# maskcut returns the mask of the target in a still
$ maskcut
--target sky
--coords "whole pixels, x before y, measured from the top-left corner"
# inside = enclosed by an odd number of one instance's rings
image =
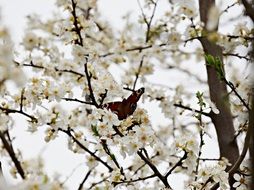
[[[55,9],[54,2],[53,0],[0,0],[0,4],[1,10],[2,20],[9,28],[12,35],[14,41],[20,41],[22,37],[23,32],[26,25],[26,16],[30,14],[35,13],[39,14],[43,18],[49,18],[52,14]],[[126,12],[133,11],[137,11],[137,4],[136,0],[127,1],[123,0],[99,0],[99,7],[106,19],[110,20],[111,24],[115,27],[121,27],[121,18]]]

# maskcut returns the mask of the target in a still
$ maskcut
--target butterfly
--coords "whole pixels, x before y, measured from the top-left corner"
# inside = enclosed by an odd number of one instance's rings
[[[105,104],[103,104],[102,108],[105,108],[113,112],[117,115],[119,120],[121,120],[125,119],[129,116],[132,115],[135,110],[137,106],[137,102],[138,102],[142,94],[144,93],[145,89],[143,87],[135,91],[126,99],[125,98],[121,101],[110,102]]]

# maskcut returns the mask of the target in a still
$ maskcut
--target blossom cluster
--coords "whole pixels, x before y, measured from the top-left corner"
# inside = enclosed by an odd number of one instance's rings
[[[151,0],[139,1],[140,15],[138,20],[132,21],[130,14],[124,17],[126,23],[120,31],[113,30],[110,24],[100,14],[100,8],[96,0],[56,0],[56,7],[62,11],[45,21],[35,14],[28,17],[28,27],[24,35],[21,45],[23,49],[22,56],[13,55],[14,48],[7,29],[0,26],[0,130],[2,142],[0,152],[4,156],[12,155],[16,165],[11,162],[10,173],[15,177],[23,174],[17,168],[17,163],[25,172],[24,180],[11,188],[28,189],[66,189],[59,178],[51,179],[43,169],[45,163],[40,159],[24,160],[18,148],[8,153],[8,145],[12,145],[12,138],[8,135],[16,125],[16,113],[26,118],[27,132],[36,133],[43,129],[45,142],[48,143],[64,136],[67,138],[67,148],[74,153],[82,155],[89,171],[84,187],[104,189],[124,188],[131,189],[152,189],[156,188],[170,189],[167,178],[171,175],[184,175],[189,177],[185,182],[185,189],[208,189],[218,182],[221,189],[227,189],[229,174],[225,169],[231,166],[225,158],[217,159],[211,164],[202,159],[204,142],[210,131],[211,121],[202,117],[220,113],[220,111],[208,97],[208,89],[203,80],[192,71],[199,67],[198,63],[203,62],[204,52],[195,40],[206,38],[211,42],[221,46],[224,56],[238,55],[238,47],[248,48],[250,44],[249,38],[253,38],[253,32],[245,22],[239,22],[230,33],[215,30],[219,25],[219,18],[224,12],[215,6],[209,12],[207,27],[200,21],[195,0],[170,1],[169,8],[158,18],[155,14],[160,2]],[[236,96],[231,95],[233,114],[239,116],[234,121],[239,128],[239,134],[247,130],[247,111]],[[136,110],[123,119],[118,118],[120,112],[128,112],[130,108],[125,105],[127,95],[141,85],[145,87],[145,92],[139,102],[131,105]],[[232,175],[236,181],[233,186],[239,190],[247,187],[247,175],[243,172]],[[205,92],[204,101],[209,107],[199,105],[195,99],[194,89],[198,84]],[[238,90],[242,91],[244,99],[248,99],[250,88],[240,83],[235,77],[231,79],[239,85]],[[162,69],[167,71],[168,85],[156,85],[161,77],[159,73]],[[153,107],[146,106],[146,103],[156,104],[162,114],[153,122]],[[185,75],[182,81],[175,81],[179,73]],[[15,81],[15,89],[10,90],[9,81]],[[116,111],[109,110],[106,103],[112,103]],[[195,60],[198,66],[194,64],[190,66],[189,60]],[[97,182],[97,177],[102,182]]]

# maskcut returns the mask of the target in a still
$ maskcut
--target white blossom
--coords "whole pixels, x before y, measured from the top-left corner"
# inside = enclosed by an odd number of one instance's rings
[[[189,17],[193,17],[196,16],[197,12],[196,4],[194,0],[174,0],[174,4],[175,2],[178,6],[178,14],[183,14]]]
[[[233,176],[236,181],[233,185],[234,188],[236,188],[236,190],[243,190],[248,189],[248,183],[246,179],[247,178],[242,175],[235,173],[234,176]]]

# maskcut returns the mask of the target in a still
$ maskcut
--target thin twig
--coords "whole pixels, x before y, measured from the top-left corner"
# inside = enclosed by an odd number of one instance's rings
[[[18,113],[27,117],[31,119],[32,122],[35,122],[33,121],[37,122],[37,118],[34,117],[34,116],[27,114],[27,113],[20,110],[16,110],[2,107],[0,107],[0,111],[1,109],[4,113],[8,114],[13,113]]]
[[[88,178],[92,171],[92,169],[90,169],[87,173],[84,178],[80,184],[78,188],[78,190],[82,190],[84,184]]]
[[[81,148],[91,155],[93,157],[98,161],[102,163],[104,166],[108,168],[109,172],[112,172],[113,170],[113,168],[107,164],[108,163],[104,161],[93,152],[91,151],[80,142],[73,136],[70,130],[66,130],[59,128],[59,130],[63,132],[68,135],[68,136],[72,138],[72,140],[80,146],[80,148]]]
[[[53,69],[57,72],[65,73],[69,73],[74,74],[79,76],[79,78],[85,77],[84,76],[84,74],[80,73],[79,72],[67,69],[59,69],[56,67]],[[43,69],[47,70],[47,69],[46,67],[33,64],[32,60],[30,63],[31,64],[22,64],[16,61],[14,61],[16,64],[20,66],[31,67],[38,69]]]
[[[150,160],[151,159],[149,159],[143,155],[142,151],[145,149],[143,148],[139,150],[138,149],[137,153],[144,162],[152,169],[154,173],[162,182],[165,186],[165,187],[170,188],[172,189],[169,184],[166,177],[165,177],[161,174],[157,168]]]
[[[101,98],[99,106],[100,108],[102,106],[104,101],[107,96],[108,91],[109,90],[105,89],[105,93],[104,93],[100,96]]]
[[[147,45],[145,46],[140,46],[132,47],[125,49],[126,52],[130,52],[137,51],[142,52],[140,51],[147,49],[155,47],[152,45]],[[110,52],[105,54],[99,55],[99,57],[105,57],[117,54],[114,52]],[[157,46],[159,47],[163,47],[169,45],[166,43],[162,43]]]
[[[181,157],[181,158],[170,170],[166,173],[165,178],[167,178],[177,167],[182,165],[183,161],[187,158],[187,154],[188,154],[185,150],[183,157]]]
[[[223,53],[223,56],[231,56],[236,57],[240,59],[245,59],[247,61],[251,61],[251,59],[247,57],[249,56],[247,55],[243,56],[238,54],[239,53]]]
[[[111,151],[108,146],[106,142],[106,140],[101,140],[101,144],[105,152],[112,160],[117,167],[118,168],[121,170],[121,168],[114,154],[112,153],[111,152]]]
[[[142,64],[143,66],[144,58],[146,56],[143,55],[140,62],[138,70],[135,76],[135,78],[132,90],[134,91],[136,86],[137,81],[141,72]]]
[[[97,108],[99,108],[100,107],[96,101],[93,91],[91,83],[92,74],[90,73],[89,73],[87,65],[87,61],[84,65],[85,69],[85,72],[87,80],[89,91],[89,96],[91,99],[91,100],[96,107]]]
[[[139,169],[140,170],[148,164],[145,163],[143,164],[135,170],[135,171],[132,176],[133,176],[138,173]],[[159,153],[158,151],[155,155],[151,156],[150,160],[151,160],[160,154]]]
[[[223,76],[222,80],[226,83],[235,94],[245,107],[249,112],[250,110],[250,109],[248,105],[245,101],[236,90],[236,88],[232,82],[228,81],[227,80],[224,76]]]
[[[233,3],[232,4],[227,6],[220,14],[220,17],[223,13],[227,13],[229,9],[236,5],[237,4],[239,4],[239,2],[237,1]]]
[[[218,158],[200,158],[200,160],[205,161],[220,161],[222,159]]]
[[[20,106],[20,111],[23,111],[23,106],[24,94],[25,90],[24,87],[21,91],[21,95]]]
[[[110,176],[109,176],[107,177],[106,177],[99,181],[91,184],[91,186],[87,189],[91,189],[97,185],[102,183],[106,181]]]
[[[187,110],[192,111],[196,113],[198,113],[208,117],[212,117],[212,113],[214,112],[211,112],[207,113],[202,111],[191,108],[187,106],[185,106],[180,103],[174,103],[174,106],[177,107]]]
[[[78,102],[83,104],[94,105],[94,103],[93,102],[83,101],[76,98],[72,99],[74,98],[62,98],[63,100],[70,101]]]
[[[76,10],[77,2],[74,2],[74,0],[71,0],[72,5],[72,9],[71,13],[73,17],[73,24],[75,28],[74,30],[76,33],[79,39],[80,40],[75,40],[75,43],[81,45],[79,46],[83,46],[83,41],[81,33],[81,26],[79,26],[80,24],[77,17],[76,12]]]
[[[127,180],[118,182],[114,182],[113,180],[112,184],[115,186],[116,186],[120,184],[127,183],[127,184],[136,182],[140,181],[144,181],[148,179],[150,179],[156,177],[158,177],[154,174],[144,177],[142,177],[135,179],[131,180]]]
[[[199,149],[198,156],[196,161],[195,176],[195,180],[196,182],[198,178],[198,174],[200,162],[201,158],[200,159],[202,152],[202,148],[205,143],[204,144],[204,139],[203,137],[205,133],[205,131],[204,133],[202,127],[200,130],[199,137],[200,135],[200,140]],[[200,119],[200,123],[202,126],[202,122],[201,124],[202,121]],[[196,189],[195,187],[194,189]]]

